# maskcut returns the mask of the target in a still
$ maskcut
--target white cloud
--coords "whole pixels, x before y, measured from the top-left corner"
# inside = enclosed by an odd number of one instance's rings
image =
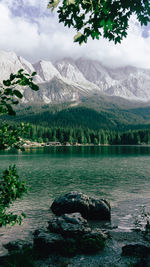
[[[73,43],[74,30],[68,29],[61,24],[58,23],[57,14],[46,16],[42,16],[38,17],[33,21],[31,17],[19,15],[17,16],[12,15],[11,10],[12,5],[17,8],[18,3],[21,1],[13,0],[2,0],[0,3],[1,16],[0,17],[0,50],[11,50],[31,61],[36,61],[40,59],[52,59],[67,56],[75,57],[75,58],[84,56],[90,58],[99,60],[103,63],[108,65],[115,66],[132,65],[150,68],[150,36],[146,38],[142,38],[142,30],[139,26],[134,17],[131,22],[128,36],[122,43],[117,45],[104,39],[96,40],[89,40],[87,44],[80,46],[76,43]],[[36,7],[39,6],[39,12],[43,11],[44,13],[48,0],[43,0],[39,1],[35,0],[23,0],[27,8],[28,5]]]
[[[23,0],[24,5],[40,6],[47,6],[47,5],[49,1],[50,0]]]
[[[0,3],[9,8],[18,6],[18,1],[16,0],[1,0]]]
[[[14,50],[15,52],[26,53],[32,54],[34,48],[35,49],[36,48],[39,37],[38,30],[38,28],[36,24],[32,24],[27,21],[22,19],[18,17],[14,18],[11,17],[10,11],[6,7],[1,4],[0,3],[0,8],[2,16],[0,16],[0,25],[2,26],[0,29],[0,37],[1,35],[0,44],[0,48],[4,50]],[[31,39],[31,44],[30,42]]]
[[[0,2],[9,7],[13,7],[16,6],[16,7],[21,5],[24,6],[22,5],[27,6],[33,6],[37,7],[38,5],[39,9],[41,7],[46,7],[49,1],[50,0],[0,0]]]
[[[38,8],[40,10],[46,11],[44,10],[46,9],[49,2],[49,0],[22,0],[23,1],[23,5],[26,6],[30,6]],[[19,2],[21,0],[18,1]]]

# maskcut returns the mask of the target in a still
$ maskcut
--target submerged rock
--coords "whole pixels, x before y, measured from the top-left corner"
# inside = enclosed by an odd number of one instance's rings
[[[102,199],[98,200],[88,196],[82,193],[79,193],[75,191],[68,193],[54,200],[54,201],[51,206],[51,209],[55,215],[61,215],[67,213],[72,213],[79,212],[84,218],[94,220],[110,220],[111,215],[110,212],[110,206],[108,202],[106,200]]]

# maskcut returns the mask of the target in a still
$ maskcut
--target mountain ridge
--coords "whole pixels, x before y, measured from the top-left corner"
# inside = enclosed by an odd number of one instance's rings
[[[37,95],[39,99],[36,97],[36,102],[50,103],[57,102],[59,103],[65,101],[80,102],[84,97],[91,96],[95,94],[102,95],[107,95],[112,97],[117,96],[132,101],[144,101],[146,102],[150,100],[150,69],[137,68],[132,66],[128,66],[119,68],[113,68],[104,66],[98,61],[81,58],[75,60],[71,58],[66,58],[52,62],[44,60],[41,60],[36,63],[32,64],[22,57],[18,56],[13,52],[8,52],[0,51],[0,82],[5,79],[7,79],[12,72],[17,72],[18,69],[23,68],[27,73],[31,74],[31,72],[36,71],[37,73],[35,80],[36,83],[38,83],[41,90]],[[23,103],[30,103],[35,101],[35,97],[34,93],[32,98],[28,88],[24,93]]]

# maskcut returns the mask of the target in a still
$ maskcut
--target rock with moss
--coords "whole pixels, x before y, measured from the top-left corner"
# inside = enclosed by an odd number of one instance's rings
[[[51,206],[51,211],[52,209],[53,213],[59,216],[66,213],[72,213],[79,212],[84,218],[94,220],[110,220],[111,216],[110,210],[111,211],[110,205],[106,200],[102,199],[96,199],[79,192],[74,191],[69,193],[68,193],[54,200],[54,201]]]

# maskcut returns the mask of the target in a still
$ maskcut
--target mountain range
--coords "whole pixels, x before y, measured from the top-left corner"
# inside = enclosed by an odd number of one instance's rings
[[[9,77],[10,73],[15,73],[21,68],[30,74],[34,71],[38,72],[34,81],[39,84],[40,90],[36,93],[28,89],[24,91],[23,103],[44,103],[48,104],[53,103],[57,103],[69,101],[77,103],[88,97],[93,97],[94,95],[116,97],[120,97],[132,101],[143,101],[145,102],[150,100],[150,69],[145,69],[129,66],[117,68],[107,67],[103,65],[98,61],[81,58],[75,60],[71,58],[65,58],[53,62],[41,60],[33,65],[22,57],[18,56],[13,52],[8,52],[0,51],[0,82]]]
[[[48,127],[58,126],[65,127],[80,127],[94,129],[109,129],[118,130],[137,129],[150,128],[150,69],[145,69],[128,66],[120,68],[114,68],[103,66],[100,62],[83,58],[75,60],[71,58],[66,58],[52,62],[42,60],[34,64],[32,64],[23,58],[17,55],[13,52],[8,52],[0,51],[0,84],[5,79],[9,78],[10,73],[15,73],[20,69],[24,69],[27,74],[36,71],[35,82],[39,85],[40,90],[35,92],[26,87],[23,93],[24,96],[21,104],[17,112],[17,116],[13,120],[18,121],[23,121]],[[13,119],[7,116],[8,121]]]

